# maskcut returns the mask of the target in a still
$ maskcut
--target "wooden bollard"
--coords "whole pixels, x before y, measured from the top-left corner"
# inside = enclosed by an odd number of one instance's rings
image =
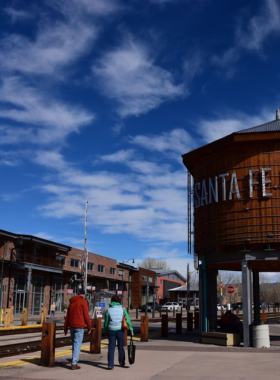
[[[187,331],[193,331],[193,313],[189,312],[187,316]]]
[[[239,309],[236,309],[236,315],[238,318],[239,314]]]
[[[266,313],[265,313],[263,308],[262,317],[261,315],[262,322],[266,322],[267,318],[266,317]]]
[[[100,354],[101,352],[101,338],[102,324],[102,320],[101,318],[91,319],[91,327],[95,329],[91,331],[90,342],[90,353],[95,354]]]
[[[168,314],[162,314],[162,319],[161,332],[161,336],[164,337],[168,337]]]
[[[276,307],[274,307],[274,316],[277,317],[277,314]]]
[[[143,342],[148,342],[149,332],[148,333],[149,325],[149,317],[147,316],[141,316],[141,320],[140,335],[140,341]]]
[[[4,314],[4,328],[10,327],[10,309],[8,308],[6,308]]]
[[[195,312],[195,327],[193,327],[197,330],[199,330],[199,312]]]
[[[173,308],[173,317],[175,317],[175,312],[176,312],[175,308]]]
[[[56,324],[55,322],[49,323],[44,322],[42,326],[42,334],[41,355],[41,365],[47,367],[54,367],[55,365],[55,340]]]
[[[176,333],[178,334],[182,334],[182,315],[181,313],[177,313],[176,316]]]
[[[27,324],[27,308],[23,308],[22,311],[22,326],[26,326]]]
[[[41,310],[41,324],[45,323],[46,321],[46,307],[42,307]]]

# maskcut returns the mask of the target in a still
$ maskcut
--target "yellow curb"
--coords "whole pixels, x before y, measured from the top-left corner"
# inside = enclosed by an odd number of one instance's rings
[[[9,327],[3,328],[5,327],[1,328],[0,327],[0,331],[14,330],[21,329],[33,328],[38,327],[42,327],[42,324],[37,324],[39,325],[35,325],[21,326]]]

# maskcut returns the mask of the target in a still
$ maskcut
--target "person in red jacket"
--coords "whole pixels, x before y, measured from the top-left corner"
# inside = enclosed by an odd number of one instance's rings
[[[71,369],[74,370],[82,368],[77,364],[79,358],[80,352],[84,334],[85,325],[87,325],[89,335],[91,331],[91,322],[90,324],[88,305],[84,298],[85,296],[84,291],[80,291],[78,295],[71,298],[64,324],[64,332],[66,336],[69,327],[72,341],[72,358]]]

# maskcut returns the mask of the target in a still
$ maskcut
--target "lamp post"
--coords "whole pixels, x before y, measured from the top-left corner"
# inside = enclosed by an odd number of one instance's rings
[[[123,294],[124,289],[123,282],[124,270],[122,270],[122,304],[124,303],[124,299]],[[132,260],[133,265],[135,262],[134,258],[131,258],[125,261],[122,261],[123,264],[125,264],[131,260]],[[129,310],[129,307],[128,308]]]

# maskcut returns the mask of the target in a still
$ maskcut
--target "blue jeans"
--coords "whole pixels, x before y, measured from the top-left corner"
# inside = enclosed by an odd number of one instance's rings
[[[72,342],[72,365],[76,365],[79,359],[80,352],[84,334],[84,329],[82,328],[74,328],[70,327],[70,330]]]
[[[119,364],[120,364],[124,363],[125,359],[125,354],[123,346],[124,344],[124,332],[123,330],[119,330],[115,331],[109,330],[108,333],[108,339],[109,343],[108,352],[108,366],[113,367],[114,367],[114,357],[116,342],[117,340],[118,352],[118,358]]]
[[[51,318],[55,318],[55,311],[51,311]]]

